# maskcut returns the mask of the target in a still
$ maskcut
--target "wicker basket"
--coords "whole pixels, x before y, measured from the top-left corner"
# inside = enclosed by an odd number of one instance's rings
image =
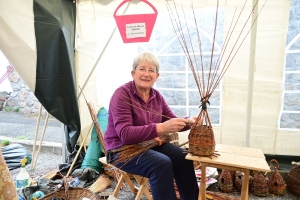
[[[287,189],[292,193],[298,196],[300,196],[300,165],[295,165],[297,166],[292,167],[289,173],[288,172],[287,185]]]
[[[275,159],[272,159],[270,162],[271,167],[275,170],[274,171],[271,175],[268,184],[269,188],[269,192],[276,195],[283,196],[286,192],[286,185],[282,177],[278,172],[279,164]],[[276,166],[273,165],[275,162]]]
[[[84,197],[89,199],[92,200],[100,200],[100,198],[94,193],[90,190],[85,188],[75,187],[76,188],[61,189],[53,192],[39,199],[40,200],[52,200],[53,198],[60,199],[64,198],[66,200],[82,200]],[[67,196],[68,194],[68,198]]]
[[[202,108],[197,119],[195,123],[192,127],[188,136],[189,144],[189,148],[188,152],[195,155],[202,156],[210,157],[214,155],[216,143],[215,144],[215,139],[213,130],[207,110],[207,109]]]
[[[252,182],[253,188],[253,192],[255,196],[265,197],[269,195],[268,181],[267,181],[265,176],[260,172],[259,172],[253,176]]]
[[[194,125],[191,129],[188,137],[189,141],[189,152],[195,155],[202,156],[210,156],[214,154],[215,148],[215,141],[214,134],[212,126],[200,125]]]
[[[222,171],[219,177],[219,181],[218,185],[221,191],[225,193],[229,193],[233,192],[233,185],[232,178],[231,174],[229,170],[222,170]]]
[[[238,171],[236,171],[235,174],[235,178],[234,185],[237,191],[241,192],[243,180],[244,174],[242,172]]]
[[[211,199],[216,200],[239,200],[241,199],[234,196],[231,196],[227,194],[225,194],[218,192],[206,191],[206,198],[207,200]]]

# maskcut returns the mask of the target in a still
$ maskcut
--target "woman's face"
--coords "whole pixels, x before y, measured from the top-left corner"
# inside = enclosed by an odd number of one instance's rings
[[[135,70],[131,71],[132,76],[136,86],[139,89],[150,89],[156,81],[159,76],[159,73],[157,73],[156,67],[152,64],[146,61],[143,61],[139,63]]]

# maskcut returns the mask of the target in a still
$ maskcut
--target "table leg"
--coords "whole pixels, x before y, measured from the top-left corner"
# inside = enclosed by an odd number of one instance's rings
[[[241,194],[241,200],[248,200],[249,183],[249,178],[250,170],[246,170],[244,174],[242,187]]]
[[[198,200],[206,200],[206,165],[203,163],[201,163],[201,177],[200,188],[199,193]]]

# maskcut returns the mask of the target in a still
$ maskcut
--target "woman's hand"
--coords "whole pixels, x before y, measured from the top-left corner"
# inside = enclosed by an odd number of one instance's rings
[[[153,139],[156,140],[158,142],[158,146],[161,146],[163,142],[159,137],[157,137]]]
[[[184,128],[187,125],[188,121],[187,119],[181,118],[173,118],[169,120],[162,123],[158,123],[156,127],[158,134],[166,133],[170,133],[177,132]]]
[[[187,124],[186,125],[190,127],[194,125],[195,123],[195,121],[197,117],[191,117],[187,119]]]

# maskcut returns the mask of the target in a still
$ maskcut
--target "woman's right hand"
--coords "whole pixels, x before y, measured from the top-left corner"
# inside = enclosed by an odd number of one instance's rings
[[[188,122],[188,120],[183,118],[173,118],[169,120],[162,123],[158,123],[156,127],[157,129],[158,134],[169,133],[177,132],[184,128]]]

